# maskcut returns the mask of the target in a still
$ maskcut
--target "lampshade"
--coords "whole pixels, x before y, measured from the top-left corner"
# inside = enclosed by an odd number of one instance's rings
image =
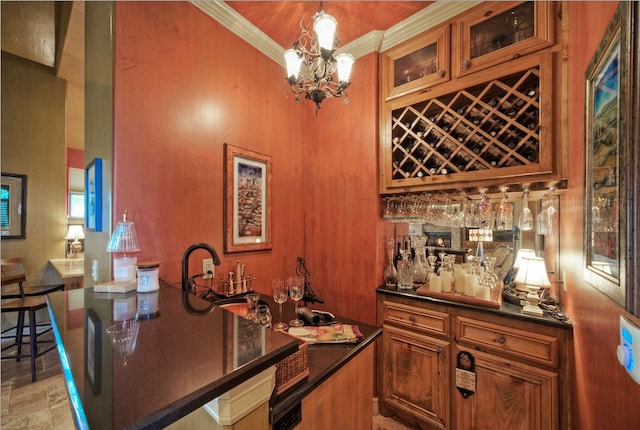
[[[334,49],[334,37],[336,32],[337,24],[336,19],[332,16],[321,12],[315,19],[313,28],[317,36],[318,43],[321,48],[330,51]]]
[[[550,281],[548,277],[544,259],[537,257],[531,257],[525,259],[528,260],[526,273],[525,284],[528,287],[549,288],[551,285]]]
[[[85,237],[82,225],[69,225],[68,230],[65,236],[66,241],[67,240],[75,240],[84,239]]]
[[[545,288],[550,287],[551,284],[548,277],[545,264],[544,259],[537,257],[523,257],[521,260],[517,275],[514,281],[516,284],[520,284],[526,287],[530,287]]]
[[[134,223],[126,220],[126,209],[123,214],[123,220],[117,223],[106,249],[109,252],[122,252],[120,253],[136,252],[140,251],[140,248],[135,228]]]
[[[523,258],[527,258],[536,257],[535,251],[532,249],[526,249],[522,248],[518,250],[515,262],[513,264],[513,268],[515,269],[519,269]]]
[[[345,53],[341,53],[336,56],[337,65],[338,71],[338,78],[340,82],[348,82],[350,78],[352,67],[355,61],[354,57],[350,54]]]
[[[287,68],[287,77],[294,82],[298,77],[302,61],[303,61],[303,56],[299,54],[296,50],[292,49],[287,49],[284,54],[285,59]]]

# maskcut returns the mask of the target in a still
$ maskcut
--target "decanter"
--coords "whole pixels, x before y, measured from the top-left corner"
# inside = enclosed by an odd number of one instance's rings
[[[401,260],[397,261],[398,281],[398,289],[403,290],[411,290],[413,286],[412,266],[410,258],[411,250],[410,244],[407,239],[404,245],[400,250],[402,258]]]
[[[427,239],[426,236],[415,236],[412,240],[414,244],[415,256],[413,263],[412,274],[414,283],[422,285],[427,282],[429,273],[426,255],[426,243]]]
[[[394,239],[388,239],[388,260],[384,270],[383,275],[386,289],[392,289],[396,287],[398,280],[398,273],[394,264],[394,246],[395,242]]]
[[[485,268],[484,273],[480,281],[482,285],[486,285],[489,287],[491,300],[495,301],[498,300],[498,295],[501,294],[501,283],[498,277],[495,272],[496,257],[490,256],[485,256],[485,262],[484,260]]]

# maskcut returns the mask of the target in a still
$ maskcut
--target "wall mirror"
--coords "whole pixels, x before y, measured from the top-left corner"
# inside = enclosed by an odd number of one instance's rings
[[[1,235],[3,239],[26,239],[26,175],[7,173],[3,172],[1,182]]]

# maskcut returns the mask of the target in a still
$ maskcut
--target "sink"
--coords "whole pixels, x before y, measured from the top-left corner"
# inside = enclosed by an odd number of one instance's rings
[[[232,298],[227,298],[214,301],[216,306],[231,312],[242,317],[246,317],[249,311],[249,305],[245,297],[236,297]],[[263,305],[269,307],[268,303],[262,300],[257,301],[258,306]]]

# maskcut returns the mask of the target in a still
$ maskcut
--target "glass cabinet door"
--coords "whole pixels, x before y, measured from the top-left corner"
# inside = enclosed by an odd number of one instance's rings
[[[493,2],[484,7],[475,9],[461,17],[457,22],[457,32],[458,36],[456,64],[454,68],[456,76],[462,76],[524,55],[552,45],[554,41],[554,29],[552,15],[553,2],[528,2]]]
[[[381,54],[381,68],[382,72],[381,87],[383,97],[388,100],[407,94],[411,92],[448,81],[450,77],[450,26],[446,25],[421,34],[397,46],[386,51]]]

